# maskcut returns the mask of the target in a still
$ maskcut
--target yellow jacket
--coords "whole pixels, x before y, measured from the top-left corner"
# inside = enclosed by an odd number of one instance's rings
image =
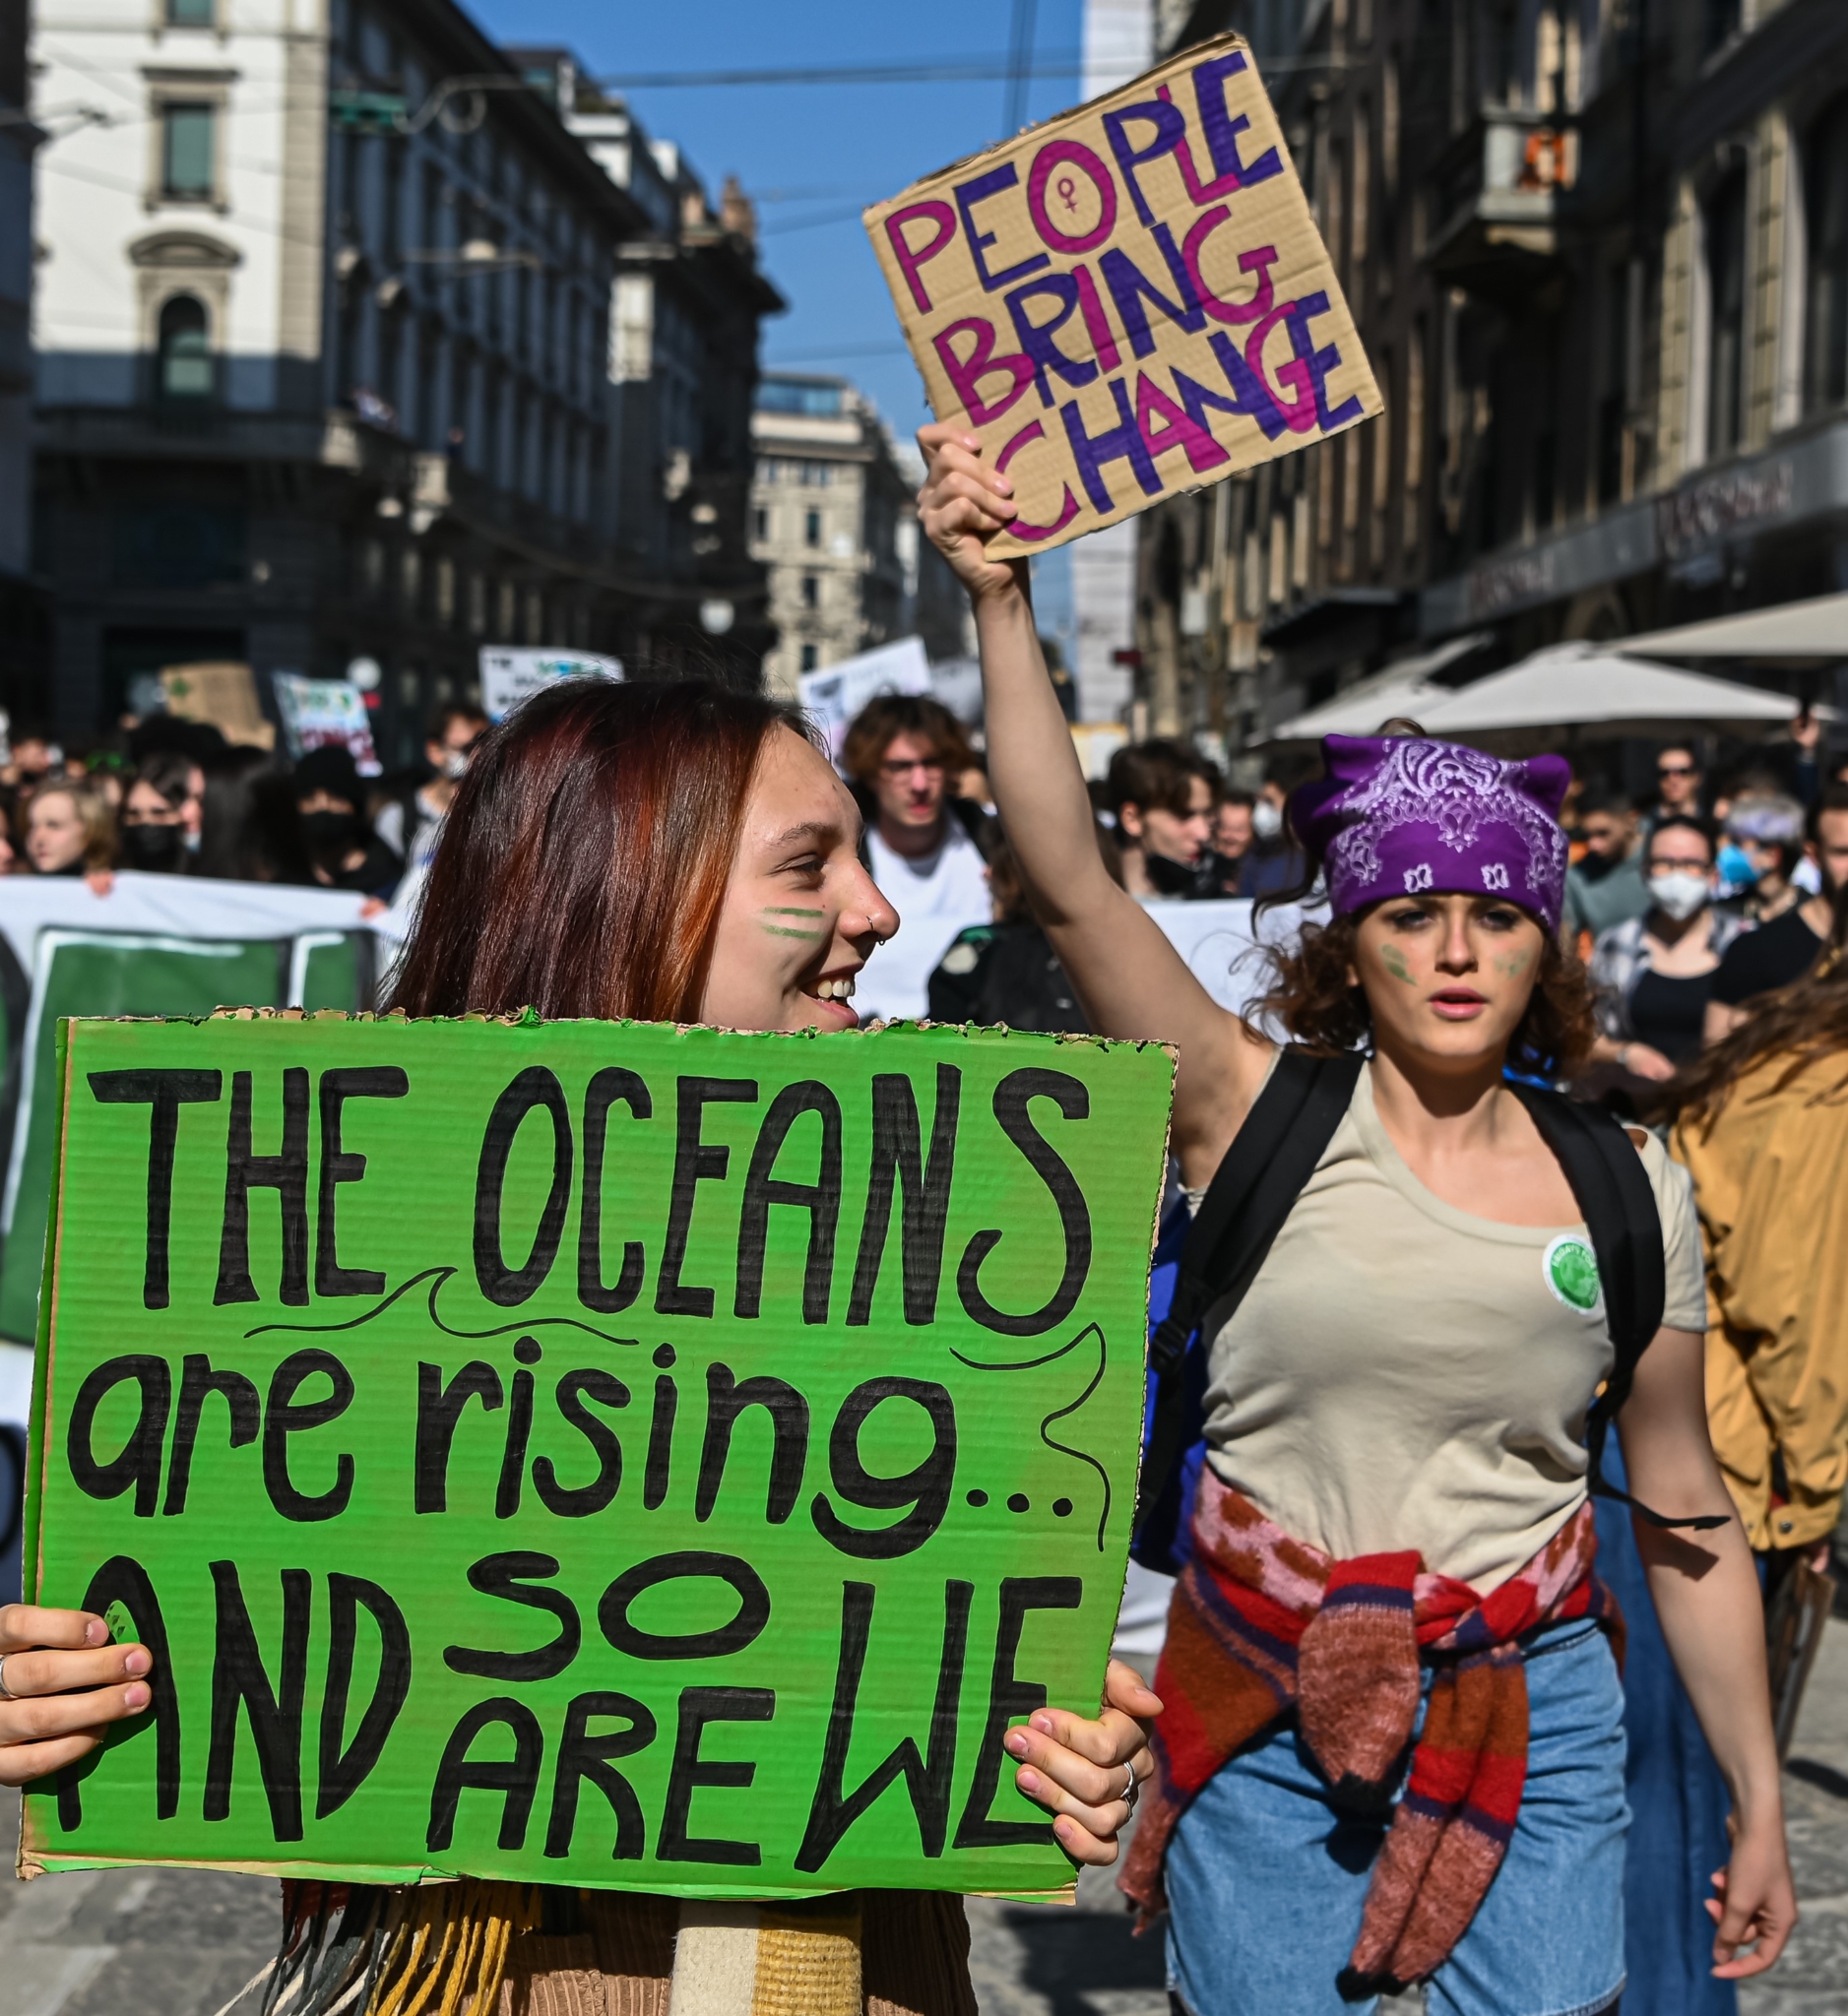
[[[1708,1291],[1706,1392],[1713,1445],[1754,1549],[1810,1545],[1835,1529],[1848,1477],[1848,1055],[1836,1054],[1808,1065],[1780,1089],[1791,1058],[1781,1053],[1762,1060],[1741,1077],[1711,1126],[1683,1122],[1673,1131],[1672,1151],[1693,1174],[1706,1255]],[[1773,1456],[1781,1457],[1787,1503],[1772,1507]]]

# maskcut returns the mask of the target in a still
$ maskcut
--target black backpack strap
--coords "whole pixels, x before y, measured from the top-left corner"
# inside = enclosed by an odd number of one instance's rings
[[[1625,1128],[1609,1112],[1527,1083],[1510,1082],[1509,1089],[1520,1099],[1563,1169],[1588,1228],[1597,1263],[1614,1355],[1612,1373],[1588,1414],[1586,1427],[1590,1491],[1623,1502],[1656,1527],[1707,1530],[1728,1524],[1724,1514],[1676,1519],[1665,1517],[1604,1480],[1601,1458],[1610,1425],[1629,1396],[1636,1364],[1661,1326],[1666,1300],[1666,1280],[1660,1213],[1642,1160]]]
[[[1138,1532],[1167,1487],[1182,1453],[1185,1408],[1180,1371],[1191,1336],[1209,1307],[1231,1292],[1243,1296],[1349,1107],[1365,1059],[1356,1052],[1327,1058],[1292,1045],[1283,1049],[1275,1067],[1219,1166],[1182,1247],[1170,1311],[1150,1342],[1149,1361],[1158,1376],[1157,1399],[1139,1479],[1135,1527]]]

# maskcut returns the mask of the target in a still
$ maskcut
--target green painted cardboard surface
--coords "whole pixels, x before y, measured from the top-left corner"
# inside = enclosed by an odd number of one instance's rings
[[[308,932],[295,939],[223,940],[55,928],[41,930],[35,950],[33,987],[24,1038],[32,1052],[24,1062],[15,1127],[25,1135],[17,1192],[0,1261],[0,1337],[29,1341],[34,1337],[48,1188],[57,1133],[56,1033],[60,1019],[70,1017],[202,1015],[228,1001],[283,1006],[298,965],[305,1008],[354,1009],[363,1005],[359,937],[351,932]]]
[[[1000,1736],[1041,1702],[1095,1707],[1123,1572],[1141,1420],[1145,1279],[1164,1164],[1172,1057],[1158,1046],[910,1027],[818,1039],[595,1023],[380,1022],[331,1018],[63,1024],[63,1125],[39,1337],[26,1555],[37,1602],[124,1607],[166,1651],[155,1712],[62,1783],[27,1796],[24,1867],[159,1859],[396,1880],[461,1872],[698,1895],[767,1897],[864,1885],[1043,1893],[1071,1876],[1041,1811],[1015,1792]],[[226,1183],[247,1075],[251,1185]],[[295,1301],[285,1300],[286,1221],[295,1228]]]

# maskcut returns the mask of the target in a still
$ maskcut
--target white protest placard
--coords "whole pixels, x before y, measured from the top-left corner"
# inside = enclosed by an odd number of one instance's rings
[[[383,770],[375,752],[365,701],[357,686],[349,681],[317,680],[279,670],[271,678],[289,755],[296,760],[321,746],[342,746],[350,751],[360,776],[377,776]]]
[[[625,670],[620,659],[550,649],[483,646],[479,654],[481,704],[491,721],[498,723],[522,701],[542,688],[568,679],[592,677],[622,680]]]
[[[989,544],[995,557],[1047,549],[1325,437],[1381,411],[1381,398],[1271,106],[1243,38],[1228,34],[1195,46],[1118,90],[924,179],[863,216],[935,415],[980,436],[988,462],[1010,476],[1020,516]]]

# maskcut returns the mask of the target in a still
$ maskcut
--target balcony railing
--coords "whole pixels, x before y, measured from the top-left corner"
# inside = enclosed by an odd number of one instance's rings
[[[1425,256],[1433,268],[1454,284],[1493,299],[1519,300],[1550,277],[1561,246],[1561,231],[1571,217],[1579,173],[1579,134],[1571,119],[1491,104],[1451,146],[1430,181]]]

